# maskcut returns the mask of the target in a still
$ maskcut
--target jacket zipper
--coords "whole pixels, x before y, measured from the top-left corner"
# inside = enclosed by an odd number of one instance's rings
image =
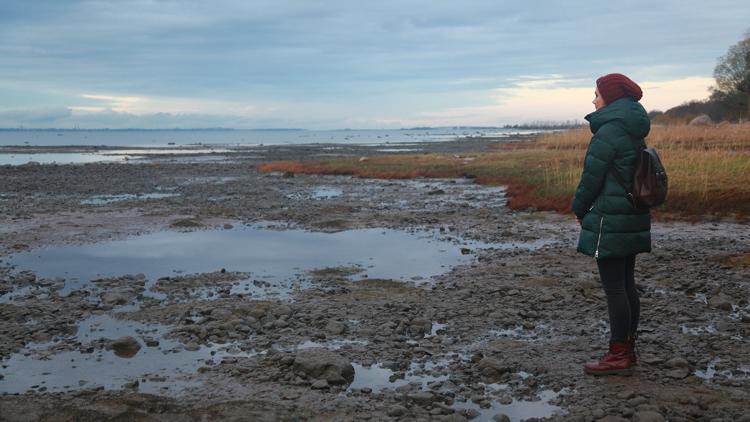
[[[604,217],[602,215],[600,222],[598,239],[597,240],[597,244],[595,254],[594,256],[597,260],[599,256],[599,248],[602,234],[603,220]]]

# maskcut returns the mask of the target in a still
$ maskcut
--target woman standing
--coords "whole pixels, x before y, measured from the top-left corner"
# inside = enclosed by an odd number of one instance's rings
[[[596,259],[602,285],[606,294],[609,315],[610,331],[609,353],[598,362],[585,363],[584,371],[590,375],[629,374],[637,360],[635,341],[640,312],[640,303],[634,280],[634,270],[636,253],[651,251],[649,211],[635,208],[629,201],[625,189],[611,173],[617,171],[628,185],[632,184],[636,159],[650,129],[650,121],[646,112],[639,102],[642,96],[641,88],[625,75],[614,73],[597,78],[594,103],[596,111],[586,116],[593,134],[585,156],[583,172],[571,207],[581,228],[577,250]]]

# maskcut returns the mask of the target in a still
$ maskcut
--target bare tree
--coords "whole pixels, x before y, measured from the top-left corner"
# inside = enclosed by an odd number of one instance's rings
[[[717,86],[717,90],[727,95],[737,92],[743,93],[747,99],[748,115],[750,119],[750,30],[745,34],[745,38],[729,48],[728,52],[724,56],[720,57],[717,65],[714,70],[714,76]]]

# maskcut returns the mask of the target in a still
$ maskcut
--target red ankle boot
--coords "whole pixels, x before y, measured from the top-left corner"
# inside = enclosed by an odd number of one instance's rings
[[[632,370],[631,355],[628,343],[609,342],[609,351],[605,357],[598,362],[589,362],[584,365],[584,373],[595,376],[604,375],[632,375]]]
[[[627,340],[628,349],[630,361],[632,365],[636,365],[639,358],[639,352],[636,346],[636,342],[637,336],[630,336]]]

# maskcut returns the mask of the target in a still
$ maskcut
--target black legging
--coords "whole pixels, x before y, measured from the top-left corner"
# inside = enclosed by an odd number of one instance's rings
[[[597,260],[602,285],[607,297],[611,333],[610,342],[625,342],[629,336],[634,336],[637,331],[640,313],[640,304],[639,295],[636,289],[634,279],[635,255],[619,258],[607,258]]]

